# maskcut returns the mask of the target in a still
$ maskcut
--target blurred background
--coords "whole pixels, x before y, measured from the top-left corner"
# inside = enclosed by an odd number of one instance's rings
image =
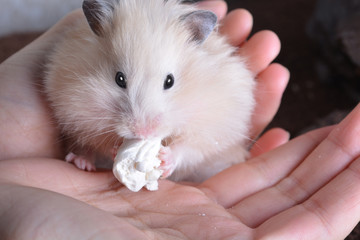
[[[281,0],[228,0],[229,10],[237,8],[244,8],[250,11],[254,17],[254,32],[265,29],[272,30],[278,34],[282,43],[282,50],[276,61],[287,67],[291,73],[291,78],[278,113],[272,123],[270,127],[282,127],[289,131],[293,137],[308,130],[335,123],[339,121],[359,102],[360,96],[360,0],[293,0],[289,1]],[[82,0],[64,0],[58,1],[36,0],[0,0],[0,53],[0,62],[30,42],[55,23],[68,12],[81,6]],[[347,239],[359,239],[358,228]]]
[[[271,126],[280,126],[290,131],[293,136],[313,128],[335,123],[342,119],[350,109],[354,107],[359,100],[360,62],[360,0],[294,0],[290,1],[278,0],[246,0],[236,1],[228,0],[230,9],[242,7],[249,10],[254,15],[254,32],[265,29],[270,29],[278,34],[282,43],[282,50],[276,61],[286,66],[291,71],[291,78],[278,113]]]
[[[81,7],[82,0],[55,0],[50,1],[46,0],[0,0],[0,36],[8,35],[12,33],[38,31],[42,31],[48,28],[54,24],[67,13],[73,9]]]

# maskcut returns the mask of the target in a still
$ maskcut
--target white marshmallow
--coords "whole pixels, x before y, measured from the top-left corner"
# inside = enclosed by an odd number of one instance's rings
[[[113,172],[116,178],[130,190],[136,192],[145,186],[148,190],[153,191],[158,190],[158,183],[157,181],[160,177],[163,171],[159,169],[161,161],[158,156],[161,146],[161,138],[155,138],[150,140],[134,139],[124,139],[124,141],[119,149],[114,161]]]

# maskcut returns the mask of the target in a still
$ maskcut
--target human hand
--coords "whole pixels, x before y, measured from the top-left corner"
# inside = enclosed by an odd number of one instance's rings
[[[41,77],[48,54],[60,38],[65,29],[71,27],[72,22],[81,17],[81,11],[76,11],[66,17],[55,26],[29,45],[8,59],[0,65],[0,131],[4,137],[0,139],[0,159],[35,157],[63,158],[62,148],[58,130],[41,93],[42,89]],[[267,31],[259,32],[245,42],[250,33],[252,26],[252,16],[245,10],[236,10],[226,16],[226,4],[222,1],[206,1],[199,4],[201,8],[213,10],[222,22],[221,32],[226,35],[234,46],[241,46],[240,53],[248,58],[251,69],[257,76],[257,104],[253,119],[252,140],[256,137],[272,119],[277,110],[283,92],[289,77],[288,71],[279,64],[269,64],[279,52],[280,46],[279,40],[274,33]],[[256,149],[256,155],[281,144],[289,138],[284,131],[276,130],[270,133],[268,138],[263,138],[262,149]]]
[[[289,71],[283,66],[277,63],[270,63],[278,56],[280,49],[280,42],[276,34],[268,30],[260,31],[249,38],[252,27],[253,21],[251,14],[246,9],[237,9],[232,11],[226,15],[227,8],[225,2],[221,1],[210,1],[203,1],[199,3],[199,7],[215,12],[220,20],[221,27],[220,32],[226,36],[232,45],[239,47],[239,53],[247,58],[250,69],[255,74],[257,82],[255,91],[256,105],[252,120],[251,133],[251,138],[255,140],[273,118],[279,107],[282,95],[287,85],[290,75]],[[288,133],[280,129],[274,129],[269,131],[261,138],[259,143],[255,145],[251,151],[252,155],[256,156],[280,145],[287,141],[289,137]]]
[[[336,126],[317,130],[299,137],[271,151],[230,168],[197,186],[189,186],[165,180],[160,181],[159,190],[155,192],[143,190],[137,193],[130,192],[114,178],[111,172],[88,172],[82,171],[65,162],[48,159],[5,160],[0,162],[0,210],[2,219],[7,219],[0,222],[0,234],[6,239],[189,239],[343,239],[360,220],[360,161],[359,157],[360,104],[346,119]]]
[[[358,107],[351,116],[328,135],[329,129],[323,129],[301,137],[273,151],[232,168],[214,177],[197,187],[186,186],[164,180],[160,182],[160,190],[156,192],[131,193],[117,182],[110,173],[91,173],[83,172],[64,162],[48,159],[22,159],[0,162],[0,207],[3,220],[0,225],[1,235],[10,239],[43,238],[56,238],[81,239],[93,237],[109,239],[123,236],[127,238],[162,238],[166,239],[176,236],[201,239],[206,234],[211,238],[238,238],[249,239],[265,237],[280,239],[342,239],[358,221],[358,208],[356,204],[359,199],[358,178],[355,171],[359,163],[356,138],[358,134],[359,111]],[[17,59],[26,59],[19,62],[12,60],[13,65],[2,65],[1,72],[4,79],[17,80],[15,83],[37,79],[28,75],[38,72],[29,71],[43,61],[44,50],[39,52],[32,49],[42,49],[44,42],[49,42],[48,48],[55,43],[46,38],[43,43],[39,42],[29,50],[20,52]],[[32,89],[23,101],[3,93],[22,93],[11,82],[0,82],[8,91],[1,91],[2,105],[19,104],[26,113],[32,113],[26,104],[38,99]],[[14,121],[24,112],[15,112],[10,108],[6,108]],[[23,145],[15,144],[11,150],[21,154]],[[61,34],[62,27],[58,31],[47,33],[57,39],[56,34]],[[305,190],[300,191],[295,183],[301,183]],[[346,144],[341,146],[332,144],[342,141]],[[20,124],[25,130],[32,125]],[[34,101],[34,106],[43,106],[39,102]],[[269,86],[270,82],[264,82],[264,86]],[[43,140],[45,136],[40,135],[38,139]],[[18,81],[16,76],[24,77]],[[292,201],[282,196],[289,196]],[[54,130],[51,125],[49,133]],[[283,190],[276,195],[278,189]],[[46,106],[44,112],[47,117]]]

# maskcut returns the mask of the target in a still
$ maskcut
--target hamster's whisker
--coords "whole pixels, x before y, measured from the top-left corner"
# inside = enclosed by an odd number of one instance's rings
[[[92,122],[99,121],[97,122],[112,120],[114,119],[111,117],[91,117],[93,118],[80,119],[76,119],[67,121],[68,122],[62,124],[69,124],[81,122],[82,123]]]
[[[105,131],[94,131],[88,134],[83,136],[84,139],[90,139],[97,138],[103,135],[105,136],[109,133],[113,132],[113,130],[109,130]]]

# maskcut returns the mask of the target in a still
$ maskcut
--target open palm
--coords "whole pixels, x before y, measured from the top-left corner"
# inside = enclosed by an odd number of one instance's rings
[[[359,202],[360,198],[360,160],[356,158],[360,152],[357,138],[360,128],[360,105],[339,126],[320,129],[297,138],[271,151],[232,167],[196,186],[161,180],[158,191],[152,192],[145,190],[134,193],[125,188],[113,177],[111,172],[87,173],[61,161],[46,159],[8,160],[0,162],[0,198],[5,199],[11,195],[12,203],[1,201],[4,209],[2,217],[9,220],[0,224],[0,231],[8,233],[8,239],[88,239],[263,239],[343,239],[359,220],[360,210]]]

